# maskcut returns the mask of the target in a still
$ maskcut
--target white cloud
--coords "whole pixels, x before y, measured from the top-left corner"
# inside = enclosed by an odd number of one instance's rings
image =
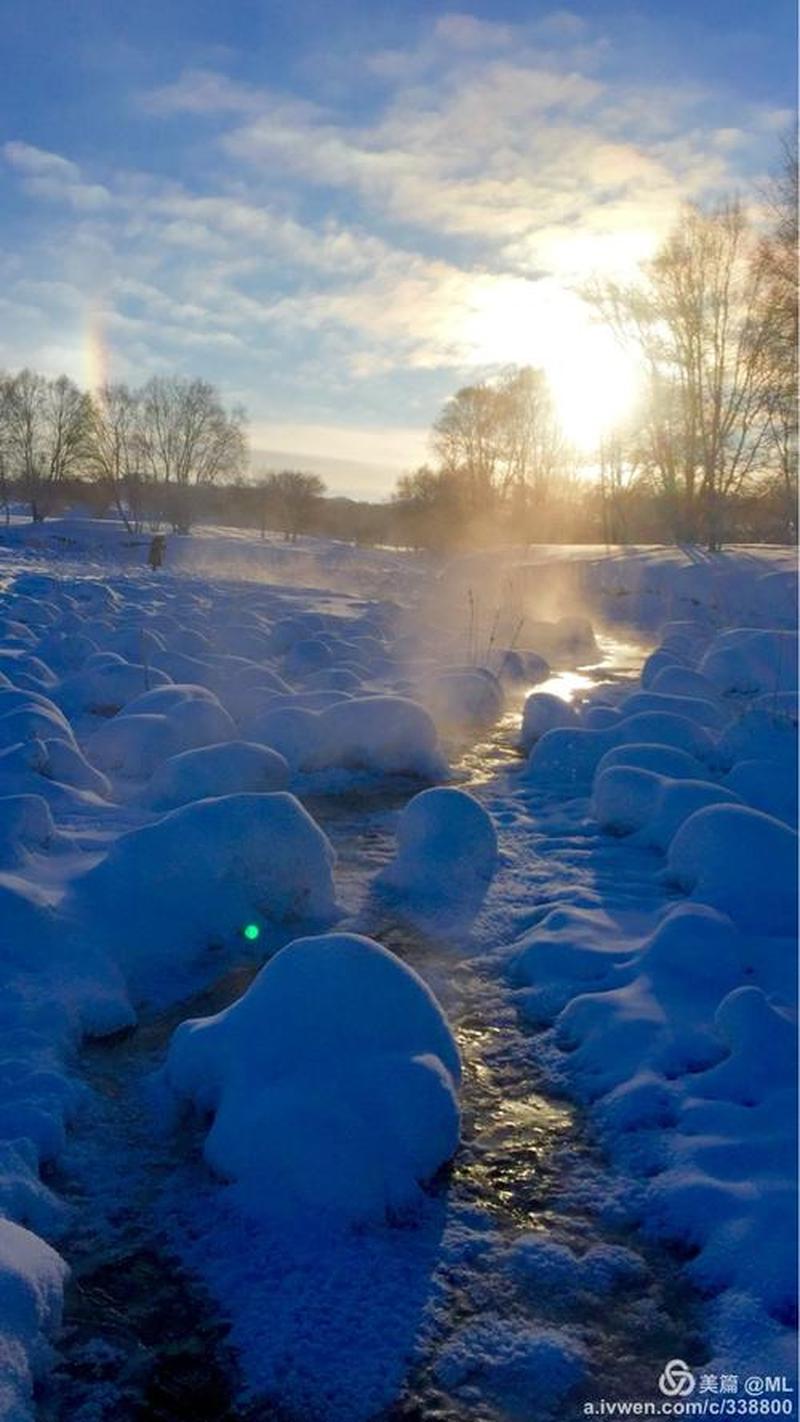
[[[425,427],[387,425],[375,428],[359,426],[261,420],[251,423],[250,434],[254,447],[278,450],[296,450],[317,458],[327,458],[376,466],[400,472],[424,461],[429,452],[429,430]]]
[[[9,163],[21,173],[26,190],[33,195],[66,202],[78,209],[85,211],[99,211],[110,203],[110,194],[103,185],[84,182],[78,165],[60,156],[21,141],[8,141],[3,146],[3,153]]]
[[[327,89],[328,103],[236,81],[223,72],[194,68],[140,98],[139,115],[175,120],[174,135],[186,145],[181,182],[154,171],[102,173],[103,183],[68,157],[17,140],[2,150],[26,194],[51,205],[35,246],[3,268],[5,310],[27,355],[31,345],[82,359],[83,325],[97,323],[115,373],[136,380],[159,368],[201,369],[234,387],[265,427],[258,443],[384,467],[403,467],[424,457],[417,420],[430,415],[429,372],[450,371],[454,380],[489,363],[548,358],[548,332],[575,315],[571,291],[597,269],[622,273],[653,252],[683,198],[710,195],[734,183],[743,165],[787,127],[785,110],[738,105],[727,125],[721,104],[689,85],[645,89],[607,77],[619,71],[620,57],[586,21],[566,9],[515,26],[454,11],[429,22],[413,46],[352,57],[370,76],[369,102],[354,113],[341,84]],[[361,431],[348,421],[348,409],[376,427],[392,398],[390,382],[401,370],[422,404],[401,426]],[[320,423],[292,423],[292,409],[311,407]],[[285,422],[265,419],[285,408]]]

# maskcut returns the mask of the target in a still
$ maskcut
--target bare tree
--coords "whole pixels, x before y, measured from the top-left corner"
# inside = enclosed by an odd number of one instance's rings
[[[324,482],[315,474],[287,470],[269,475],[263,485],[261,521],[262,536],[271,513],[287,541],[295,542],[299,534],[308,530],[315,509],[325,492]]]
[[[143,527],[142,428],[142,402],[140,397],[125,384],[111,384],[103,387],[94,394],[90,401],[86,448],[87,467],[109,491],[115,506],[129,533],[139,533]]]
[[[609,282],[588,293],[623,338],[638,343],[649,372],[650,396],[645,426],[650,466],[661,484],[675,538],[695,542],[703,534],[711,547],[718,547],[723,536],[725,502],[740,490],[759,465],[767,430],[766,405],[767,381],[763,356],[768,330],[762,265],[754,260],[755,243],[740,204],[730,201],[707,214],[689,206],[638,284],[626,288]]]
[[[528,367],[520,369],[510,368],[498,380],[461,388],[447,403],[433,427],[432,446],[441,472],[458,481],[467,514],[484,516],[493,505],[501,505],[512,497],[519,506],[541,505],[548,497],[555,479],[566,472],[573,461],[557,419],[552,397],[544,372]]]
[[[30,507],[34,522],[41,522],[51,510],[56,486],[77,471],[85,449],[88,409],[88,398],[65,375],[52,380],[26,369],[7,382],[3,403],[4,443],[8,466]]]
[[[441,471],[447,475],[458,478],[465,505],[469,512],[485,513],[492,502],[501,471],[502,453],[498,436],[499,398],[496,390],[486,382],[462,388],[447,401],[433,428],[432,447]]]
[[[798,159],[795,142],[787,140],[784,149],[783,166],[766,194],[772,220],[770,229],[761,240],[757,259],[762,267],[764,299],[766,313],[764,353],[766,368],[766,398],[768,441],[784,503],[787,530],[797,537],[798,455]]]
[[[392,498],[395,511],[395,522],[402,544],[417,548],[428,547],[439,550],[450,546],[457,540],[464,521],[464,510],[458,476],[451,473],[436,471],[425,465],[412,472],[399,476]]]
[[[153,377],[141,390],[141,415],[140,448],[144,471],[157,483],[163,485],[168,514],[176,532],[188,532],[190,524],[189,486],[210,484],[222,477],[233,477],[241,472],[246,462],[245,417],[241,409],[226,410],[215,387],[200,379],[188,380],[178,377]]]
[[[604,542],[608,545],[628,543],[630,534],[630,512],[633,496],[646,480],[640,444],[640,433],[635,422],[631,421],[608,432],[601,441],[598,450],[598,481]]]
[[[524,488],[529,502],[535,506],[543,504],[551,493],[554,483],[571,472],[574,459],[559,422],[548,381],[543,370],[527,367],[507,371],[498,384],[498,401],[499,436],[503,455],[504,477],[500,487],[501,496],[506,496],[515,488]]]

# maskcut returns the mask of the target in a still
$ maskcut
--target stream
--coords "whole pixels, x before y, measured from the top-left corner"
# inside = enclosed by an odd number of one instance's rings
[[[368,900],[367,885],[392,852],[394,820],[409,793],[380,792],[303,799],[337,849],[337,884],[351,927],[370,933],[420,972],[440,998],[458,1039],[464,1062],[462,1146],[449,1172],[431,1187],[445,1211],[485,1217],[494,1246],[474,1260],[441,1261],[434,1282],[442,1303],[419,1348],[398,1401],[380,1414],[382,1422],[510,1422],[521,1416],[482,1395],[444,1388],[436,1360],[451,1334],[488,1315],[557,1328],[579,1326],[591,1349],[593,1371],[587,1396],[649,1397],[666,1358],[703,1355],[695,1300],[680,1278],[678,1259],[598,1220],[597,1211],[580,1204],[604,1189],[605,1168],[579,1110],[552,1095],[537,1065],[534,1037],[521,1024],[507,988],[486,956],[457,953],[456,946],[386,917]],[[81,1062],[89,1093],[60,1162],[47,1181],[72,1208],[71,1224],[57,1245],[72,1268],[56,1364],[42,1384],[37,1415],[41,1422],[271,1422],[307,1422],[307,1418],[282,1412],[280,1398],[245,1401],[226,1320],[196,1274],[182,1263],[175,1225],[175,1190],[209,1199],[215,1190],[201,1159],[201,1131],[197,1120],[161,1121],[151,1082],[178,1022],[219,1010],[242,994],[261,964],[244,962],[178,1005],[144,1016],[135,1031],[85,1045]],[[518,1297],[493,1258],[523,1233],[543,1233],[549,1240],[581,1251],[596,1244],[624,1245],[642,1264],[635,1286],[596,1298]],[[518,706],[475,743],[449,746],[456,780],[479,796],[520,762],[512,740],[520,719]],[[599,664],[557,674],[543,689],[569,694],[599,681],[638,675],[642,647],[606,639]],[[581,1396],[545,1415],[566,1422],[581,1416]]]

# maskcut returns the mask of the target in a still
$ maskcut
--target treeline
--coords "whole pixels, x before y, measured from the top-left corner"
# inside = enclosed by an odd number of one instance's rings
[[[64,376],[51,380],[29,370],[0,378],[0,504],[26,503],[35,521],[79,503],[99,515],[115,510],[132,534],[166,525],[181,533],[200,520],[282,532],[290,540],[302,533],[439,550],[497,542],[703,542],[715,549],[724,541],[784,542],[797,535],[797,161],[791,154],[770,196],[771,221],[756,232],[736,201],[706,212],[688,207],[657,255],[630,286],[604,282],[585,294],[600,316],[633,351],[643,375],[641,398],[623,425],[609,432],[594,452],[577,454],[560,427],[546,376],[541,370],[510,368],[496,378],[465,387],[448,400],[431,432],[432,463],[402,477],[387,504],[327,498],[323,480],[299,469],[249,476],[244,410],[226,407],[216,387],[201,379],[155,376],[138,389],[115,383],[89,394]]]
[[[713,550],[726,541],[794,541],[797,533],[797,161],[792,154],[771,195],[772,221],[767,231],[755,232],[738,202],[728,202],[707,213],[690,206],[658,253],[629,287],[607,281],[584,293],[599,315],[634,353],[643,375],[641,396],[623,425],[609,432],[596,450],[579,458],[561,432],[543,371],[513,369],[496,380],[465,387],[448,401],[432,432],[433,463],[400,480],[394,499],[408,541],[437,546],[511,539],[515,541],[703,542]]]
[[[166,521],[176,531],[187,532],[194,513],[193,490],[239,476],[246,466],[247,449],[242,409],[226,409],[216,389],[205,380],[155,376],[138,390],[119,382],[87,394],[65,375],[51,380],[29,369],[0,378],[0,495],[7,509],[12,498],[26,503],[36,523],[63,507],[67,487],[78,479],[94,483],[104,504],[114,506],[131,533],[140,530],[146,521]]]

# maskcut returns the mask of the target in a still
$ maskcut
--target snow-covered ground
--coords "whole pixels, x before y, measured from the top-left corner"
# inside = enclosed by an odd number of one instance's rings
[[[42,1417],[94,1419],[140,1415],[146,1374],[134,1337],[79,1299],[101,1253],[125,1307],[123,1227],[171,1279],[187,1278],[187,1335],[203,1333],[202,1310],[227,1321],[241,1386],[283,1418],[352,1422],[373,1417],[574,1418],[592,1398],[658,1397],[657,1378],[669,1358],[684,1357],[701,1380],[791,1373],[794,1305],[797,644],[792,551],[751,548],[715,555],[670,549],[545,548],[460,558],[444,568],[410,553],[207,529],[170,542],[165,570],[146,571],[146,546],[113,523],[74,519],[5,529],[0,546],[0,971],[0,1418],[29,1419],[40,1382]]]

